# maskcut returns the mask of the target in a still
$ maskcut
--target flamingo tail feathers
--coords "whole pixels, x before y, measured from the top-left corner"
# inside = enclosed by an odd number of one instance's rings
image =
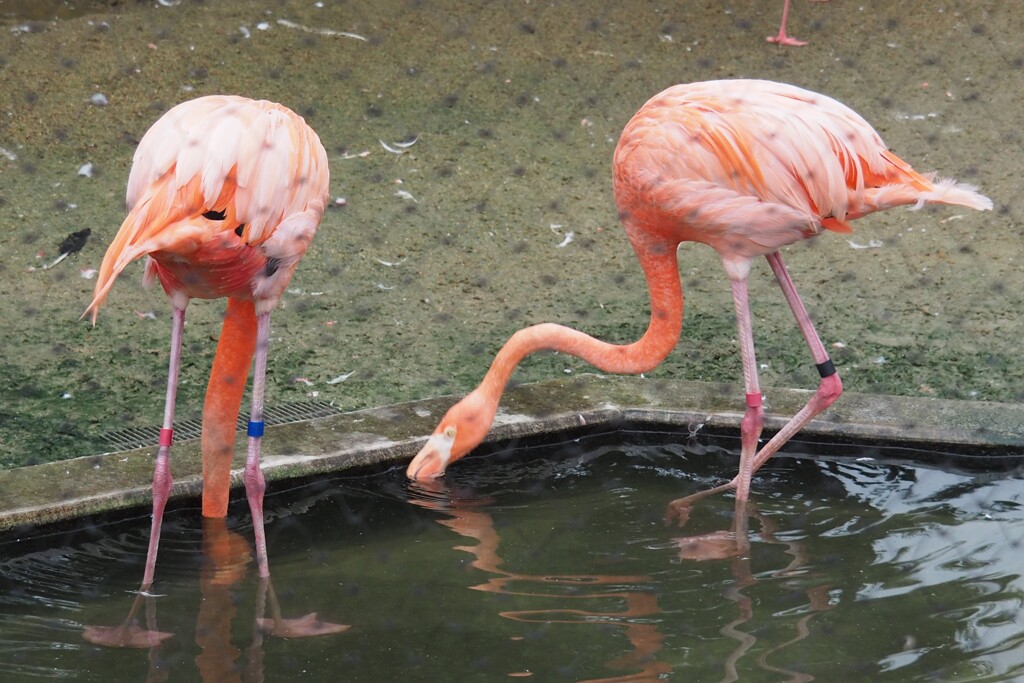
[[[967,184],[959,183],[952,179],[937,180],[933,182],[932,187],[929,191],[922,193],[913,208],[918,209],[927,203],[936,203],[950,205],[957,205],[979,210],[990,210],[994,207],[992,200],[978,192],[975,186]]]

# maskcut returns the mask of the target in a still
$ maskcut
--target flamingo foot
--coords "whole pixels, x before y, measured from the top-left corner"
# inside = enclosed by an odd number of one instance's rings
[[[781,31],[778,35],[765,37],[767,42],[784,46],[805,46],[809,44],[807,41],[802,41],[788,35]]]
[[[311,637],[344,632],[352,626],[322,621],[317,618],[317,613],[313,612],[297,619],[283,619],[260,618],[256,621],[261,629],[273,636],[285,638],[292,638]]]
[[[82,634],[84,639],[93,644],[109,647],[143,649],[155,647],[159,645],[164,641],[175,635],[171,633],[145,629],[141,627],[132,619],[116,627],[102,626],[86,626]]]
[[[664,519],[666,525],[674,523],[681,528],[687,523],[694,504],[704,498],[730,489],[735,489],[737,484],[737,478],[727,483],[674,500],[667,504]]]
[[[688,497],[672,500],[666,507],[664,518],[665,524],[669,525],[674,523],[681,528],[685,526],[689,519],[692,508],[692,503]]]
[[[675,541],[679,548],[679,555],[681,559],[686,560],[701,561],[729,559],[738,556],[742,551],[736,534],[732,531],[718,531],[712,533],[694,536],[677,538]]]

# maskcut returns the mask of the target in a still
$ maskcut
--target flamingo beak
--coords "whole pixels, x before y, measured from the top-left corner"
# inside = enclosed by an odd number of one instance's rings
[[[407,467],[406,475],[410,480],[423,481],[441,477],[444,473],[451,456],[451,450],[454,439],[446,437],[442,434],[433,434]]]

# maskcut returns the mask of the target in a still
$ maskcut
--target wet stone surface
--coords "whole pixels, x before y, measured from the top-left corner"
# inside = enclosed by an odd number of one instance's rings
[[[727,386],[590,375],[514,388],[492,431],[489,443],[527,438],[572,439],[577,434],[614,432],[624,427],[674,432],[680,444],[703,431],[735,434],[742,416],[742,398],[729,395]],[[848,394],[838,420],[812,421],[794,444],[810,439],[883,444],[936,451],[939,460],[926,464],[942,465],[943,454],[962,453],[957,465],[980,470],[1014,468],[1024,454],[1024,405],[884,397]],[[271,492],[277,482],[309,476],[390,466],[402,470],[454,399],[438,398],[267,428],[263,448],[263,467]],[[0,530],[28,523],[47,523],[120,508],[145,507],[151,499],[152,461],[155,447],[4,471],[0,471]],[[201,491],[201,458],[198,439],[177,444],[172,448],[173,499],[196,499]],[[772,412],[776,404],[793,411],[807,399],[807,391],[777,390],[771,392],[765,432],[782,425],[790,414]],[[245,454],[244,437],[238,437],[232,485],[239,489]]]

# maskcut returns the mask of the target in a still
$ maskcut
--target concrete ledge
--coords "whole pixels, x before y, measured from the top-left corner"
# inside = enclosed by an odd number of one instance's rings
[[[738,430],[743,408],[741,388],[735,385],[682,382],[591,374],[521,386],[507,392],[488,442],[538,435],[583,427],[613,429],[624,423],[642,427],[712,428]],[[811,437],[925,446],[946,445],[953,449],[1024,458],[1024,405],[851,394],[844,394],[839,402],[800,434]],[[268,482],[371,465],[402,464],[411,458],[455,398],[446,396],[267,428],[263,446],[263,467]],[[70,519],[90,514],[151,504],[152,447],[0,472],[0,530]],[[201,493],[201,456],[198,440],[174,445],[170,462],[175,479],[171,499],[195,497]],[[792,389],[766,390],[766,428],[777,429],[803,406],[812,392]],[[233,487],[241,486],[245,447],[243,435],[237,443]]]

